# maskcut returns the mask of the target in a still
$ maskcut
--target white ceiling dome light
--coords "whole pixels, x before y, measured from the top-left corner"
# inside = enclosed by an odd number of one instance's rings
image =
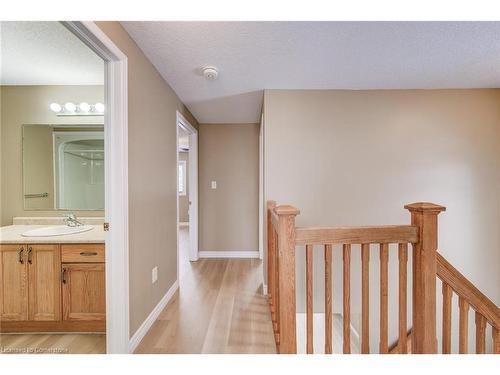
[[[205,78],[212,81],[217,79],[218,75],[218,70],[216,67],[212,66],[204,66],[206,67],[202,67],[202,73]]]

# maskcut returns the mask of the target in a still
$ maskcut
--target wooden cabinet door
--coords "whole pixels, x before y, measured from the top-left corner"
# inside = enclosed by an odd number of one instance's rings
[[[68,321],[104,321],[106,316],[105,291],[105,265],[102,263],[86,264],[63,264],[63,320]]]
[[[61,312],[61,264],[60,249],[59,245],[43,244],[37,245],[27,245],[28,281],[29,285],[28,320],[37,321],[56,321],[60,320]]]
[[[5,321],[22,321],[28,319],[27,308],[28,297],[27,276],[27,262],[26,245],[12,244],[14,245],[0,245],[0,320]]]

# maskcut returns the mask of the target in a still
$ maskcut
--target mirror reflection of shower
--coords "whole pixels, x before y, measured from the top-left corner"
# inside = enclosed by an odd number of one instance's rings
[[[54,132],[54,139],[55,185],[56,204],[58,209],[71,209],[75,207],[84,208],[89,210],[104,209],[104,146],[103,133],[96,131],[75,131],[71,132]]]

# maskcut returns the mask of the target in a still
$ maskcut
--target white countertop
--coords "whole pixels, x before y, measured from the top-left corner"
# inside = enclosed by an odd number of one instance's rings
[[[89,231],[67,235],[44,237],[25,237],[20,234],[32,229],[54,226],[55,225],[11,225],[9,226],[0,227],[0,244],[25,244],[48,243],[52,244],[77,243],[105,243],[105,233],[102,225],[92,225],[93,229]]]

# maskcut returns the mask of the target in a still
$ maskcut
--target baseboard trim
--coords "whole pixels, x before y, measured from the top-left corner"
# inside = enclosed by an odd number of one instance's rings
[[[179,288],[179,283],[177,279],[175,282],[152,311],[132,337],[129,342],[129,353],[133,353],[142,340],[163,310],[171,299],[174,294]]]
[[[199,253],[199,257],[202,258],[255,258],[259,259],[259,251],[200,251]]]

